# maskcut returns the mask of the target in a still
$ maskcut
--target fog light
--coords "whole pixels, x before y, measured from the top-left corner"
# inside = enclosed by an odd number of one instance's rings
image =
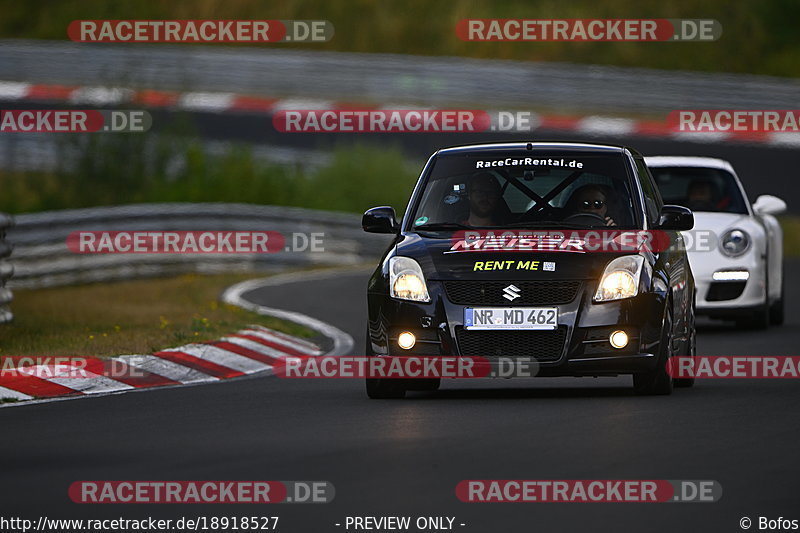
[[[415,345],[416,339],[413,333],[409,332],[402,332],[399,336],[397,341],[400,348],[407,350],[411,349]]]
[[[749,271],[735,271],[731,270],[729,271],[717,271],[712,274],[712,279],[715,281],[747,281],[749,278]]]
[[[628,336],[625,332],[621,330],[617,330],[612,333],[609,338],[609,341],[612,346],[617,349],[621,349],[627,346],[628,342]]]

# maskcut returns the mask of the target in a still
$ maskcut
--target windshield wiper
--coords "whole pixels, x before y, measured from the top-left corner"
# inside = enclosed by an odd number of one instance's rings
[[[422,230],[429,231],[445,231],[449,230],[470,229],[474,229],[473,226],[466,225],[458,223],[450,222],[442,222],[438,223],[423,224],[418,226],[412,227],[414,231]]]
[[[589,229],[601,227],[606,228],[606,226],[588,226],[584,224],[569,223],[560,221],[530,221],[526,222],[520,222],[510,223],[503,226],[505,228],[529,228],[534,229],[544,227],[553,227],[571,229]]]

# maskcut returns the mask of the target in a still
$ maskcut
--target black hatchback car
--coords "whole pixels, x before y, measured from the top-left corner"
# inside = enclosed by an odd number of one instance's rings
[[[665,365],[673,355],[695,355],[694,283],[680,233],[693,227],[693,214],[684,207],[664,205],[641,155],[628,147],[595,144],[531,142],[470,145],[439,150],[430,157],[413,191],[404,218],[398,225],[393,208],[379,207],[368,210],[361,219],[364,231],[397,234],[368,283],[367,356],[481,357],[492,361],[501,358],[527,358],[537,363],[537,376],[584,376],[633,375],[634,390],[641,394],[670,394],[674,386],[691,386],[692,379],[672,379]],[[439,379],[366,379],[369,398],[399,398],[408,390],[433,390],[440,385]],[[592,231],[596,235],[657,232],[668,237],[669,246],[638,245],[620,248],[586,243]],[[520,245],[527,236],[534,238],[527,247]],[[554,234],[565,237],[554,245]]]

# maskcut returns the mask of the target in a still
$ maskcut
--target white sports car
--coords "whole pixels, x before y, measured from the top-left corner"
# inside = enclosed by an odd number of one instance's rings
[[[655,156],[644,158],[657,183],[665,203],[686,206],[694,212],[695,224],[694,229],[683,234],[696,284],[696,313],[715,318],[734,318],[738,325],[756,328],[765,328],[770,324],[782,324],[784,319],[782,229],[774,216],[786,210],[786,202],[774,196],[762,195],[751,205],[739,179],[730,163],[724,160],[704,157]]]

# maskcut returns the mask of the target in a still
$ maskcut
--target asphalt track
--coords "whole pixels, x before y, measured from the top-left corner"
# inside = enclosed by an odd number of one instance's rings
[[[372,515],[455,516],[459,531],[680,531],[738,531],[741,516],[793,517],[800,497],[797,445],[800,435],[796,413],[800,392],[797,380],[704,380],[692,389],[679,389],[670,397],[635,397],[628,378],[452,381],[435,393],[412,393],[404,401],[369,401],[360,380],[292,380],[262,377],[210,384],[0,409],[0,473],[0,512],[1,516],[115,518],[246,515],[279,515],[281,531],[342,531],[344,517]],[[336,487],[336,499],[330,504],[256,506],[242,505],[78,505],[69,501],[66,488],[76,480],[330,480]],[[717,503],[625,504],[621,503],[495,504],[459,503],[454,494],[455,485],[463,479],[716,479],[723,487],[723,498]],[[243,296],[262,305],[304,312],[349,332],[363,347],[365,270],[314,281],[303,281],[251,291]],[[700,329],[698,352],[703,355],[783,355],[796,353],[797,329],[800,325],[800,280],[789,276],[786,294],[789,304],[787,325],[759,333],[741,331],[722,323]],[[792,262],[788,268],[796,273],[800,264]]]

